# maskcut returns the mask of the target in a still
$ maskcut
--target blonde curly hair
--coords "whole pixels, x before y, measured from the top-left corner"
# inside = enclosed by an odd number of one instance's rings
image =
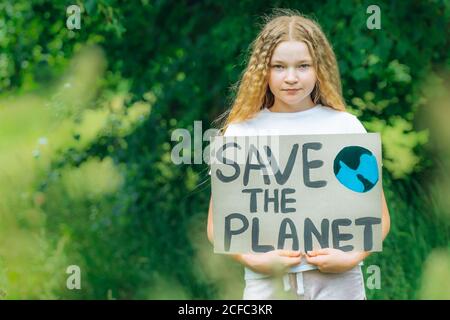
[[[335,55],[324,33],[316,22],[294,10],[286,9],[275,9],[271,15],[263,17],[263,26],[256,38],[250,45],[251,51],[250,59],[240,79],[232,88],[237,93],[230,109],[220,116],[217,121],[226,118],[219,132],[224,133],[230,123],[241,122],[253,117],[262,109],[272,107],[275,98],[269,88],[268,82],[270,69],[269,65],[273,53],[278,44],[283,41],[301,41],[306,43],[313,60],[313,64],[317,77],[317,81],[311,96],[314,103],[342,111],[346,110],[342,92],[339,71]]]

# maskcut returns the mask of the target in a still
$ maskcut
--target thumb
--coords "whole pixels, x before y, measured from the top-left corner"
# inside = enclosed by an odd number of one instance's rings
[[[278,255],[288,257],[296,257],[300,256],[301,252],[300,251],[286,250],[277,250]]]
[[[320,249],[316,251],[317,255],[325,255],[330,254],[330,248],[322,248],[324,249]]]
[[[316,255],[318,256],[306,256],[306,260],[308,264],[317,265],[318,265],[323,261],[323,257],[320,255]]]
[[[301,257],[281,257],[281,263],[286,266],[289,267],[291,267],[297,265],[301,262]]]
[[[324,249],[320,249],[312,251],[308,251],[307,254],[308,256],[313,257],[317,256],[318,255],[325,255],[330,254],[330,249],[328,248],[322,248]]]

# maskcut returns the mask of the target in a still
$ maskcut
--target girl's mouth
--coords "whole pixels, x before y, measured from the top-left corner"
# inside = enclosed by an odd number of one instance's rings
[[[300,89],[288,89],[283,91],[287,91],[285,92],[292,94],[294,93],[298,93],[296,92],[300,91]]]

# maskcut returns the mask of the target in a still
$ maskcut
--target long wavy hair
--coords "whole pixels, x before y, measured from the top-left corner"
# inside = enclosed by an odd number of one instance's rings
[[[215,121],[222,121],[220,132],[223,134],[230,123],[240,122],[252,118],[263,108],[270,108],[274,102],[274,96],[270,89],[268,83],[270,69],[269,65],[273,53],[278,44],[283,41],[301,41],[306,43],[313,60],[313,64],[317,77],[317,82],[311,94],[312,102],[341,111],[345,111],[345,105],[342,93],[339,71],[335,55],[326,37],[318,23],[294,10],[288,9],[275,9],[271,15],[263,17],[263,26],[256,38],[250,45],[251,53],[249,61],[238,82],[232,87],[235,97],[230,108]]]

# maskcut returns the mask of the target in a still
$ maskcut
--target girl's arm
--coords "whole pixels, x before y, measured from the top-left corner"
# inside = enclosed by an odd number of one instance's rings
[[[207,236],[210,243],[214,245],[213,226],[213,221],[212,214],[213,216],[212,209],[212,196],[210,199],[208,215],[207,226]]]
[[[382,190],[382,238],[383,242],[389,232],[390,230],[390,216],[384,193],[384,190]]]

